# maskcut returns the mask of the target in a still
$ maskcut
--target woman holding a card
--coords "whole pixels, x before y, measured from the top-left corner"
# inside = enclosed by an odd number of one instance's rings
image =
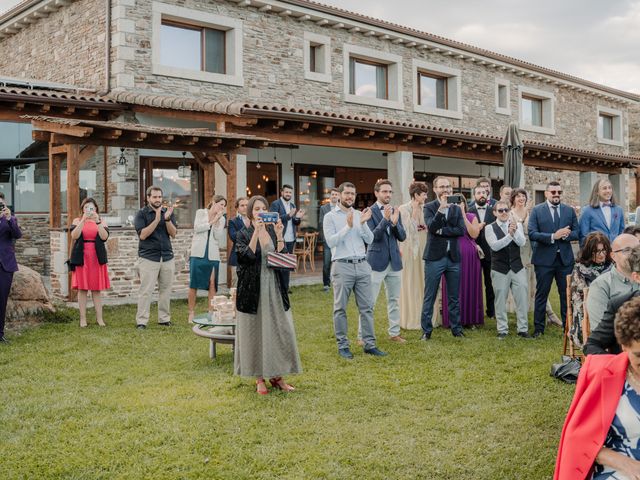
[[[268,203],[263,196],[254,196],[248,201],[247,216],[252,225],[238,232],[236,239],[237,267],[238,282],[236,306],[237,312],[234,369],[236,375],[256,377],[257,394],[266,395],[269,391],[264,379],[268,379],[273,388],[287,392],[295,389],[284,381],[283,375],[302,372],[297,346],[294,326],[287,291],[282,287],[279,276],[274,269],[267,267],[267,257],[270,252],[287,253],[283,237],[284,226],[276,215],[268,212]]]

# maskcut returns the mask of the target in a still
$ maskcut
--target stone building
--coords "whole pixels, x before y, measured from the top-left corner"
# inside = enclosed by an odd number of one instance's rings
[[[398,201],[407,201],[407,186],[413,179],[429,181],[437,175],[449,175],[456,189],[468,195],[476,177],[489,176],[497,193],[502,177],[500,141],[510,122],[518,122],[524,143],[525,165],[524,182],[533,202],[540,201],[546,181],[560,180],[568,203],[583,205],[598,175],[609,176],[626,209],[635,207],[635,167],[640,151],[632,140],[637,137],[640,96],[598,84],[469,45],[305,0],[174,1],[130,0],[27,0],[0,17],[0,76],[6,88],[0,90],[0,136],[5,142],[6,169],[0,170],[0,188],[7,191],[32,240],[20,248],[21,259],[51,276],[57,294],[66,295],[64,266],[66,239],[64,228],[56,229],[45,200],[35,190],[48,191],[52,157],[52,148],[63,127],[49,123],[45,117],[113,121],[111,131],[87,123],[76,128],[100,130],[102,136],[88,135],[97,147],[70,180],[82,194],[96,196],[114,225],[110,246],[114,284],[111,295],[127,297],[136,287],[131,261],[135,256],[135,234],[125,225],[144,200],[143,190],[152,183],[161,183],[170,199],[181,199],[180,236],[176,244],[182,267],[180,285],[184,288],[191,222],[196,209],[206,204],[212,191],[235,197],[237,192],[260,193],[274,201],[282,184],[294,185],[296,203],[307,209],[304,227],[316,229],[318,209],[331,187],[349,179],[358,185],[360,206],[372,201],[372,184],[382,176],[393,179]],[[241,141],[227,156],[212,164],[214,143],[187,143],[187,129],[207,129],[221,133],[261,137],[264,142]],[[135,124],[178,129],[172,149],[136,148],[119,140],[134,134]],[[60,182],[61,197],[75,199],[64,181]],[[126,173],[117,168],[120,158],[127,162]],[[62,156],[56,163],[69,176]],[[64,219],[66,208],[63,200],[59,208]],[[83,97],[83,109],[72,104]]]

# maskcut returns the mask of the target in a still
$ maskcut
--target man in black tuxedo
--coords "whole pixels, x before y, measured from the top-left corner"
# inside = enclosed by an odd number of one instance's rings
[[[437,199],[426,204],[424,208],[424,216],[428,234],[427,246],[423,256],[425,263],[425,287],[421,319],[423,334],[420,340],[429,340],[433,329],[432,320],[434,303],[442,275],[444,274],[447,282],[447,297],[450,324],[453,337],[464,337],[460,323],[459,292],[460,258],[458,244],[458,238],[464,235],[465,229],[463,214],[459,206],[447,203],[447,197],[452,194],[452,189],[449,179],[439,176],[434,179],[433,186]]]
[[[485,258],[481,260],[484,282],[486,305],[486,315],[491,318],[495,318],[495,296],[492,283],[491,274],[491,249],[486,241],[484,227],[496,221],[493,210],[489,205],[489,197],[485,186],[479,185],[474,188],[474,205],[467,211],[477,216],[482,228],[479,235],[476,240],[477,244],[481,247]]]

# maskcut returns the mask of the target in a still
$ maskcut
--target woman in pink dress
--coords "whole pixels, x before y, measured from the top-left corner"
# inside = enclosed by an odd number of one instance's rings
[[[462,200],[460,207],[464,214],[466,231],[464,235],[458,239],[460,259],[460,279],[459,290],[460,312],[460,322],[462,326],[470,327],[484,324],[482,278],[482,272],[477,245],[475,241],[483,227],[475,215],[466,212],[466,199],[461,194]],[[449,328],[448,308],[447,302],[443,302],[443,327]],[[442,298],[446,298],[446,283],[443,276],[442,281]]]
[[[105,243],[109,235],[106,225],[101,221],[97,204],[93,198],[86,198],[81,205],[82,217],[73,219],[71,237],[74,243],[72,249],[70,264],[72,269],[72,289],[78,290],[78,299],[80,314],[80,327],[87,327],[86,315],[88,291],[92,291],[92,297],[96,312],[96,318],[98,325],[105,326],[102,314],[102,308],[101,291],[110,288],[110,284],[107,267],[107,257]]]

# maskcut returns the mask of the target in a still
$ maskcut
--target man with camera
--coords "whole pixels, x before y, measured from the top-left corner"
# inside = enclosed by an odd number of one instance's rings
[[[4,335],[6,309],[14,272],[18,271],[18,267],[15,255],[14,241],[22,236],[16,217],[12,215],[10,210],[6,204],[4,194],[0,192],[0,343],[9,343]]]
[[[502,340],[508,335],[508,322],[506,301],[511,290],[516,305],[517,333],[520,338],[530,338],[528,331],[528,286],[527,273],[521,258],[521,248],[526,244],[526,237],[521,223],[517,223],[509,217],[510,208],[509,203],[500,200],[494,205],[493,210],[497,220],[484,228],[487,243],[491,249],[491,274],[495,295],[495,313],[497,321],[498,338]]]
[[[432,320],[434,304],[441,277],[445,275],[447,286],[447,296],[449,319],[452,333],[454,337],[465,337],[460,322],[459,290],[460,258],[458,244],[458,238],[465,234],[465,225],[462,210],[458,205],[463,201],[461,195],[452,195],[452,188],[449,179],[438,175],[433,182],[433,187],[438,199],[424,205],[424,215],[428,233],[427,245],[423,257],[425,264],[425,287],[421,320],[423,334],[420,340],[429,340],[433,329]]]
[[[158,306],[158,324],[164,326],[171,326],[170,307],[170,298],[175,268],[171,240],[177,233],[177,224],[173,213],[175,205],[163,206],[163,193],[161,188],[156,186],[150,186],[146,192],[147,205],[137,212],[134,222],[134,226],[139,236],[138,261],[138,268],[140,279],[140,287],[136,318],[136,328],[143,329],[147,327],[152,293],[157,282],[159,291]]]

